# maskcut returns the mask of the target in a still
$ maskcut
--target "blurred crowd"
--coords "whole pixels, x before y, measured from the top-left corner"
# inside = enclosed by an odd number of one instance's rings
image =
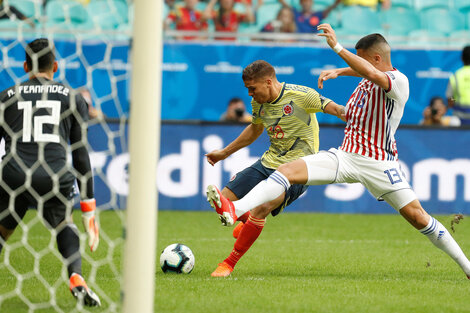
[[[168,13],[164,20],[164,28],[186,31],[204,31],[208,30],[209,25],[213,25],[213,30],[217,32],[236,32],[242,27],[248,27],[256,24],[261,32],[294,33],[317,33],[317,27],[338,5],[349,6],[359,6],[374,10],[387,10],[390,6],[390,0],[332,0],[322,4],[321,8],[317,9],[313,0],[294,0],[296,3],[291,3],[286,0],[259,0],[255,3],[250,0],[211,0],[207,1],[191,0],[186,0],[177,4],[174,0],[164,0]],[[204,39],[197,36],[187,36],[183,39]],[[274,17],[264,23],[259,21],[265,20],[267,15]],[[233,40],[233,37],[225,37],[217,39],[228,40]]]

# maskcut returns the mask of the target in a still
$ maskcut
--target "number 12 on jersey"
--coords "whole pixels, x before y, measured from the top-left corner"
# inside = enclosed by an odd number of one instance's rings
[[[33,116],[33,108],[32,101],[18,101],[18,109],[23,111],[23,129],[22,142],[31,142],[32,129],[34,131],[34,142],[51,142],[58,143],[60,142],[60,138],[58,134],[45,134],[43,131],[43,124],[50,124],[55,126],[59,125],[60,119],[60,110],[61,102],[56,100],[37,100],[35,108],[45,108],[51,110],[51,114],[47,115]]]

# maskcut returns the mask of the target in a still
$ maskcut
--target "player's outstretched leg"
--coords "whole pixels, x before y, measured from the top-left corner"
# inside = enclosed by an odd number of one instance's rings
[[[92,307],[93,306],[102,306],[99,298],[87,285],[85,281],[81,275],[76,273],[72,273],[70,277],[70,290],[73,296],[79,301],[83,303],[84,305]]]
[[[232,234],[235,239],[237,239],[239,237],[240,233],[243,228],[245,223],[243,222],[239,222],[235,227],[233,230]]]
[[[232,233],[234,238],[237,239],[244,225],[247,221],[248,217],[250,216],[250,212],[246,212],[246,213],[239,217],[238,220],[239,222],[235,227]]]
[[[431,216],[428,215],[421,206],[418,200],[414,200],[401,209],[400,212],[408,221],[424,235],[437,247],[449,255],[462,269],[470,280],[470,262],[465,255],[457,243],[447,229],[437,220]],[[424,220],[428,220],[427,224]]]
[[[247,221],[240,232],[239,236],[234,245],[234,247],[228,258],[224,260],[224,262],[220,263],[216,269],[211,275],[213,277],[226,277],[230,275],[239,260],[248,250],[256,240],[259,236],[263,228],[265,223],[265,219],[263,217],[262,219],[256,218],[250,215]]]
[[[222,194],[217,187],[213,185],[209,185],[207,188],[207,200],[215,211],[218,213],[222,224],[225,226],[232,226],[237,219],[232,201],[222,195]]]

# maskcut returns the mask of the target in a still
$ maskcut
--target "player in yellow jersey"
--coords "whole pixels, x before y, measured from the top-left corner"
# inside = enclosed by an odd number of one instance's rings
[[[267,61],[259,60],[250,64],[244,69],[242,77],[249,94],[252,98],[252,123],[246,127],[238,137],[223,149],[210,152],[206,155],[208,162],[212,165],[226,158],[240,149],[253,143],[265,128],[270,138],[270,147],[257,162],[234,176],[221,192],[213,184],[207,187],[207,198],[212,207],[219,213],[219,217],[223,225],[230,226],[236,222],[236,217],[220,211],[221,204],[217,199],[223,199],[227,198],[233,201],[241,198],[260,182],[268,178],[279,165],[292,161],[304,156],[318,152],[319,146],[319,128],[315,113],[322,112],[337,116],[344,121],[344,107],[322,96],[313,89],[308,87],[278,82],[274,69]],[[215,277],[224,277],[229,276],[237,262],[256,240],[264,227],[265,219],[270,213],[274,216],[305,192],[308,186],[298,185],[292,185],[288,190],[285,195],[256,208],[244,215],[239,214],[238,220],[244,223],[238,235],[232,251],[229,257],[223,261],[211,275]],[[218,192],[225,197],[217,197]]]

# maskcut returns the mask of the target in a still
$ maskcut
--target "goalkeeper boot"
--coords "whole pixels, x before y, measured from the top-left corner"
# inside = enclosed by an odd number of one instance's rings
[[[244,223],[243,222],[239,222],[235,227],[233,230],[233,234],[232,232],[234,238],[236,239],[238,238],[241,231],[244,225]]]
[[[235,213],[235,209],[233,203],[227,198],[223,196],[217,187],[213,185],[209,185],[207,188],[207,200],[215,211],[219,214],[219,218],[221,222],[224,226],[230,226],[234,225],[234,224],[237,219],[237,217]]]
[[[230,276],[231,272],[233,271],[233,269],[230,265],[225,262],[221,262],[223,263],[219,263],[217,268],[215,270],[211,275],[213,277],[226,277]]]
[[[99,298],[87,285],[85,281],[81,275],[74,273],[70,278],[70,288],[72,295],[85,305],[90,307],[95,306],[102,306]]]

